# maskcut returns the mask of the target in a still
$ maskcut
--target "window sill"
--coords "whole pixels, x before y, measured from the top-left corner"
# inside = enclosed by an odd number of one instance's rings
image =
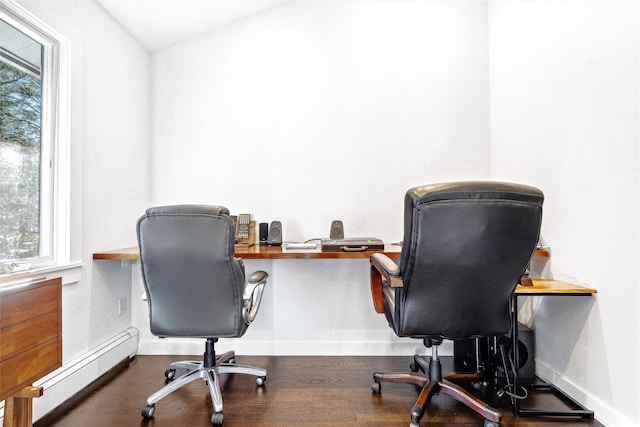
[[[45,280],[61,276],[63,285],[73,284],[81,281],[83,262],[73,262],[67,264],[37,268],[18,273],[0,275],[0,288],[11,286],[36,280]]]

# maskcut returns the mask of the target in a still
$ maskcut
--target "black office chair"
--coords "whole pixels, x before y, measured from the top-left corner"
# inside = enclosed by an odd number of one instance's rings
[[[380,394],[382,382],[408,383],[423,387],[411,412],[411,427],[417,427],[431,398],[437,393],[449,395],[483,416],[486,425],[500,425],[501,413],[453,382],[466,382],[479,377],[460,374],[443,378],[436,347],[445,339],[456,339],[503,336],[511,331],[511,301],[516,287],[535,249],[541,225],[543,194],[536,187],[496,182],[453,182],[412,188],[406,193],[404,212],[404,237],[399,266],[383,254],[375,254],[370,258],[372,294],[376,311],[384,314],[397,336],[423,339],[427,347],[433,346],[430,362],[415,354],[410,373],[374,373],[373,391]]]
[[[236,364],[233,350],[216,356],[214,344],[220,338],[241,337],[256,316],[268,275],[262,271],[253,272],[245,285],[245,273],[242,261],[234,257],[235,230],[227,208],[219,206],[180,205],[150,208],[137,222],[137,231],[143,279],[148,301],[151,332],[158,337],[186,337],[206,339],[203,360],[174,362],[165,373],[167,385],[146,399],[148,404],[141,412],[145,419],[153,417],[156,403],[174,391],[200,377],[208,384],[213,406],[212,425],[223,424],[223,406],[218,375],[234,373],[254,375],[258,386],[262,386],[266,380],[266,369]]]

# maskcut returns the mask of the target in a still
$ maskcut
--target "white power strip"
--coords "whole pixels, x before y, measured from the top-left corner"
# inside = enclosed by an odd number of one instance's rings
[[[297,243],[294,242],[290,243],[285,243],[285,248],[288,249],[316,249],[317,245],[317,243]]]

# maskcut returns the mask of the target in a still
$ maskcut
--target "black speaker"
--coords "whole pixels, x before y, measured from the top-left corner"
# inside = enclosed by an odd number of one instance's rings
[[[535,340],[534,331],[530,328],[523,324],[518,323],[518,343],[519,361],[518,372],[520,381],[527,383],[535,380],[535,357],[534,359],[535,350],[534,346]],[[511,337],[506,337],[501,340],[506,354],[510,360],[514,360],[512,341]]]
[[[273,246],[280,246],[282,243],[282,226],[280,221],[272,221],[269,228],[267,239],[267,244]]]
[[[454,341],[454,370],[458,373],[475,373],[481,371],[487,364],[498,380],[504,379],[505,373],[504,367],[506,362],[507,368],[511,373],[511,364],[514,359],[511,336],[498,338],[463,339]],[[535,343],[534,331],[519,322],[518,326],[519,378],[524,383],[532,383],[535,379],[534,341]],[[503,360],[501,347],[504,351],[505,360]]]
[[[268,230],[268,223],[259,223],[259,243],[262,244],[267,244]]]
[[[342,221],[338,220],[334,220],[331,224],[330,233],[329,237],[333,240],[339,240],[344,239],[344,229]]]
[[[490,350],[488,338],[467,338],[453,341],[453,368],[457,373],[464,374],[474,374],[483,370],[486,364],[487,356]]]
[[[477,339],[460,339],[454,341],[454,371],[457,373],[476,373],[480,371],[483,355],[481,354],[482,348],[479,344]]]

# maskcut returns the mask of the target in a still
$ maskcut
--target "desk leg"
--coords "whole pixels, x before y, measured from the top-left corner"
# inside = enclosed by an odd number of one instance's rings
[[[29,386],[9,398],[5,402],[5,410],[3,422],[3,427],[32,427],[32,399],[42,396],[43,392],[43,387],[37,387]]]
[[[511,330],[512,344],[512,348],[514,360],[514,365],[513,392],[516,396],[520,390],[519,379],[519,369],[520,363],[518,329],[518,296],[514,294],[512,301],[512,308],[513,312]],[[516,416],[520,415],[519,400],[517,397],[511,396],[511,399],[513,408],[513,412]]]
[[[534,384],[527,387],[537,390],[551,391],[562,400],[577,409],[569,409],[565,411],[559,411],[531,409],[524,409],[520,408],[520,400],[512,397],[513,414],[517,416],[540,416],[563,417],[570,417],[593,418],[594,412],[585,408],[579,403],[552,384],[544,383],[542,384]],[[518,311],[518,295],[514,294],[512,306],[513,308],[512,331],[511,331],[513,340],[512,344],[515,370],[513,383],[516,393],[520,389],[519,376],[519,371],[520,361],[519,354],[518,321],[517,317]]]

